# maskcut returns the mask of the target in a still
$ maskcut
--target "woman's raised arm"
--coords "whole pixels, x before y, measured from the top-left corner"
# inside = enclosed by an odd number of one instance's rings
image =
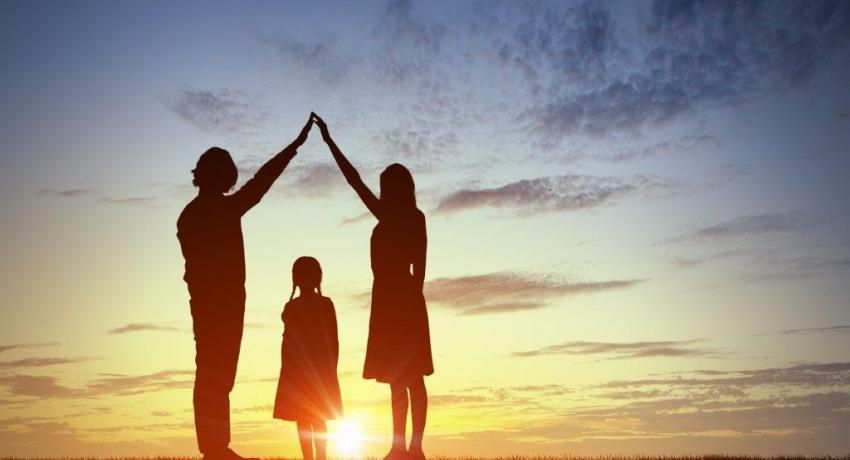
[[[373,215],[380,220],[381,218],[381,210],[380,201],[362,180],[358,172],[347,159],[330,136],[327,126],[323,120],[316,114],[312,113],[313,120],[319,127],[323,138],[329,147],[334,158],[337,164],[347,181]]]

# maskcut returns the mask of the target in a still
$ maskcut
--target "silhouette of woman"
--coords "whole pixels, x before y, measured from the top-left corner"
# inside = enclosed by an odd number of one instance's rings
[[[424,459],[422,443],[427,411],[427,394],[423,377],[433,373],[433,367],[427,311],[423,293],[426,259],[426,228],[424,215],[416,206],[414,181],[409,171],[398,163],[387,167],[380,176],[380,198],[375,196],[333,141],[323,120],[314,113],[313,117],[345,178],[366,206],[378,220],[371,237],[371,264],[374,277],[369,332],[363,377],[390,384],[393,418],[393,445],[385,459],[406,457]],[[409,450],[405,445],[405,437],[408,402],[411,410],[412,435]]]

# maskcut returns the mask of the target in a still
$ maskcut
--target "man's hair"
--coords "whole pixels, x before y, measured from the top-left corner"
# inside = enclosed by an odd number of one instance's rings
[[[228,151],[218,147],[212,147],[203,153],[200,157],[197,163],[196,168],[192,170],[194,177],[193,184],[201,188],[207,188],[221,193],[225,193],[234,187],[237,181],[238,175],[238,170]]]

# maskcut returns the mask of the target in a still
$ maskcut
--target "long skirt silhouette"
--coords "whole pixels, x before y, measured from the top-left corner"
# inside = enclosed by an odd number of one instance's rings
[[[428,318],[424,296],[410,272],[410,267],[416,251],[425,251],[425,230],[424,215],[418,211],[413,217],[399,221],[380,221],[373,230],[371,241],[371,258],[374,277],[372,295],[369,331],[363,377],[385,383],[408,384],[419,378],[434,373]]]
[[[275,418],[294,421],[322,421],[341,417],[343,411],[337,374],[338,346],[337,326],[333,303],[325,296],[297,297],[286,304],[282,316],[285,327],[281,353],[282,362],[273,415]]]

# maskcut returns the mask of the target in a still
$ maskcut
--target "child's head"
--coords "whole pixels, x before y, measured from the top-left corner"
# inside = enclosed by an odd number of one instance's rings
[[[292,294],[290,300],[294,297],[295,289],[297,286],[302,293],[316,291],[321,295],[321,290],[320,286],[322,278],[322,270],[320,264],[315,258],[307,256],[297,258],[293,265],[292,272],[293,285]]]

